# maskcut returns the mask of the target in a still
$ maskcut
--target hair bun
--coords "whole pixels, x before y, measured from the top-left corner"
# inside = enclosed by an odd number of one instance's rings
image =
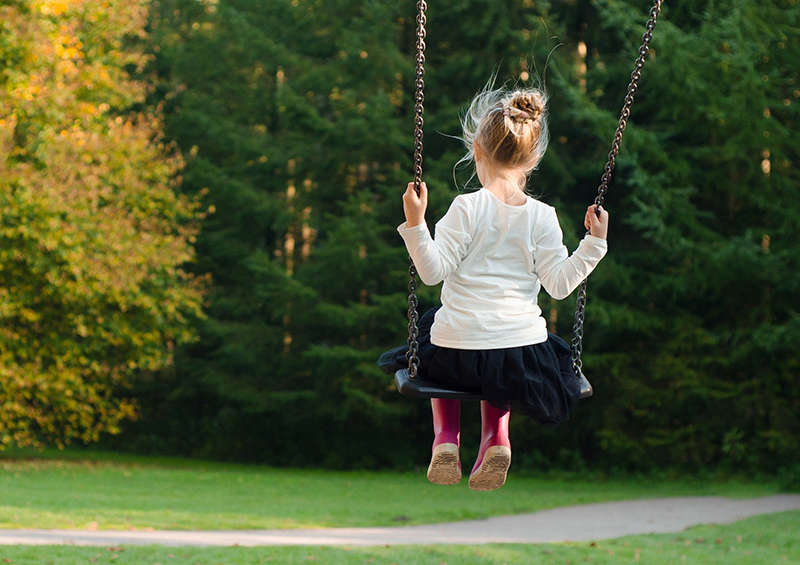
[[[547,93],[542,89],[519,87],[512,91],[502,88],[493,89],[494,76],[483,89],[474,97],[468,109],[461,119],[464,135],[462,139],[468,152],[463,162],[474,158],[476,147],[480,147],[481,153],[486,162],[509,172],[525,176],[535,169],[546,151],[548,140]]]
[[[544,101],[541,95],[524,92],[515,92],[503,113],[515,122],[522,123],[538,120],[542,115],[544,111]]]

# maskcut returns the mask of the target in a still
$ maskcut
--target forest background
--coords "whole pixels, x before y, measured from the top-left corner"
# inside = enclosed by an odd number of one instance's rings
[[[399,395],[374,362],[382,351],[405,340],[407,255],[395,228],[402,220],[401,195],[411,173],[415,4],[408,0],[0,0],[0,347],[0,439],[4,445],[100,445],[118,450],[297,466],[404,469],[424,461],[431,439],[428,405]],[[800,240],[799,176],[800,10],[797,0],[672,0],[664,5],[606,204],[611,214],[610,253],[590,278],[584,362],[596,396],[581,402],[569,422],[552,431],[512,417],[515,465],[526,469],[800,471]],[[551,147],[528,185],[532,194],[556,207],[571,250],[582,236],[582,210],[593,201],[650,5],[626,0],[449,0],[428,5],[425,177],[431,191],[429,224],[442,215],[469,175],[452,167],[461,156],[458,114],[493,73],[507,85],[544,82],[550,95]],[[551,328],[568,338],[574,301],[555,302],[543,293],[540,301]],[[477,408],[468,405],[463,416],[465,445],[477,447]],[[437,304],[438,288],[421,289],[422,309]]]

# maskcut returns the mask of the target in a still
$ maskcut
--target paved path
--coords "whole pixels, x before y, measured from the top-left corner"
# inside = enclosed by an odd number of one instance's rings
[[[800,509],[800,495],[784,494],[755,499],[730,499],[718,497],[688,497],[602,503],[560,508],[533,513],[443,524],[384,528],[347,528],[287,530],[226,531],[150,531],[0,530],[0,545],[21,544],[134,545],[196,546],[327,545],[368,546],[373,545],[523,543],[599,540],[634,534],[679,532],[692,525],[733,522],[755,515]]]

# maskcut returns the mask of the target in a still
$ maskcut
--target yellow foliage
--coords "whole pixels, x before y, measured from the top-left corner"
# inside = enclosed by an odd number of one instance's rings
[[[68,10],[69,4],[66,0],[45,0],[37,3],[40,12],[45,15],[59,16]]]
[[[142,66],[147,61],[140,51],[120,48],[122,37],[143,36],[146,12],[145,0],[111,3],[94,0],[40,0],[0,7],[0,20],[10,33],[0,35],[0,56],[12,60],[0,86],[0,237],[0,421],[0,445],[38,445],[96,441],[101,433],[118,431],[120,422],[135,416],[134,403],[114,395],[134,378],[164,370],[171,363],[174,344],[193,339],[189,321],[200,315],[205,278],[194,277],[182,269],[195,257],[191,244],[198,230],[199,203],[183,197],[174,189],[183,160],[161,140],[159,119],[151,113],[112,115],[111,110],[143,102],[147,86],[132,79],[124,69],[127,65]]]

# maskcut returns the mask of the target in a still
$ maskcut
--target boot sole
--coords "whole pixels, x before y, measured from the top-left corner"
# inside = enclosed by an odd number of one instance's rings
[[[492,446],[486,450],[482,463],[476,471],[471,474],[469,481],[469,488],[478,491],[489,491],[497,489],[504,485],[509,467],[511,462],[511,449],[505,446]]]
[[[456,444],[448,443],[438,444],[433,450],[432,457],[427,473],[427,477],[430,482],[441,485],[450,485],[457,484],[461,479],[461,471],[459,463],[459,449]]]

